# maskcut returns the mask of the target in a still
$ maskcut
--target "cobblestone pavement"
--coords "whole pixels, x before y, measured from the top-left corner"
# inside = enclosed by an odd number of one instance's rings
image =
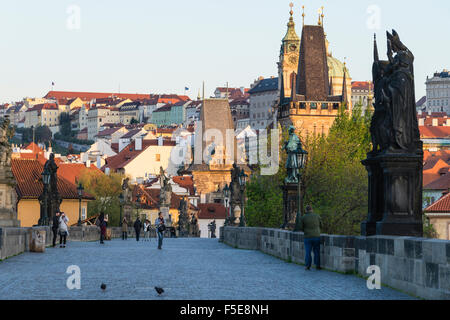
[[[365,280],[354,276],[325,271],[305,271],[302,266],[291,264],[256,251],[238,250],[219,243],[217,239],[164,239],[163,250],[157,250],[155,238],[148,242],[136,242],[134,238],[126,241],[114,240],[101,245],[97,242],[71,242],[64,248],[47,248],[45,253],[25,253],[0,262],[0,299],[119,299],[216,300],[261,300],[340,299],[412,299],[407,295],[385,287],[380,290],[371,291],[367,289]],[[81,270],[81,290],[69,290],[65,284],[69,276],[66,272],[69,265],[78,265]],[[165,292],[161,297],[156,294],[154,286],[164,287]],[[100,290],[101,283],[108,285],[105,291]]]

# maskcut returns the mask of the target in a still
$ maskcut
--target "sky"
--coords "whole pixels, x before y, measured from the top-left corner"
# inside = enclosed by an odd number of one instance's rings
[[[260,76],[267,77],[276,76],[281,42],[286,32],[291,0],[159,0],[16,0],[12,1],[0,0],[0,103],[18,101],[25,97],[43,97],[55,82],[54,90],[135,93],[169,93],[184,94],[187,86],[190,98],[196,98],[205,80],[206,96],[212,95],[216,86],[248,87]],[[425,78],[445,69],[450,69],[450,43],[448,33],[450,29],[450,0],[411,1],[393,0],[307,0],[293,2],[297,34],[301,35],[301,5],[305,6],[305,24],[317,24],[319,7],[324,6],[324,25],[333,55],[340,60],[346,59],[353,81],[370,80],[373,57],[373,33],[377,34],[380,56],[386,60],[386,30],[395,29],[403,42],[415,55],[416,100],[425,95]]]

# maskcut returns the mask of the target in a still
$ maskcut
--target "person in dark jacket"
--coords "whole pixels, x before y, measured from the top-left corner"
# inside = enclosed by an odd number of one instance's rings
[[[304,232],[305,258],[306,270],[310,270],[312,262],[311,251],[313,251],[314,255],[314,262],[317,270],[321,270],[320,263],[320,232],[321,220],[319,215],[313,213],[312,207],[308,205],[306,208],[306,214],[300,218],[300,230]]]
[[[58,234],[59,224],[60,212],[56,212],[55,215],[52,220],[52,227],[53,237],[52,246],[54,247],[56,246],[56,242]]]
[[[106,235],[106,225],[105,216],[103,212],[101,212],[100,215],[97,220],[97,225],[99,226],[100,230],[100,244],[104,244],[104,242]]]
[[[136,234],[136,241],[139,241],[139,238],[142,227],[142,223],[139,218],[138,216],[136,220],[134,223],[134,227]]]
[[[157,233],[158,239],[158,249],[162,251],[163,235],[166,228],[165,223],[162,212],[159,212],[157,219],[155,221],[155,225]]]

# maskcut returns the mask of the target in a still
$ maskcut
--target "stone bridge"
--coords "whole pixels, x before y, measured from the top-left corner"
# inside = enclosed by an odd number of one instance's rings
[[[0,299],[118,299],[217,300],[261,300],[334,299],[414,299],[410,295],[385,287],[380,290],[369,290],[364,279],[358,276],[323,270],[305,271],[303,266],[285,261],[256,250],[241,250],[220,242],[216,239],[164,239],[163,250],[156,250],[156,240],[138,242],[130,238],[126,241],[118,240],[107,241],[105,245],[100,245],[98,241],[85,242],[77,241],[69,242],[66,248],[47,248],[44,254],[27,252],[0,261]],[[66,283],[71,274],[66,273],[68,267],[76,264],[80,269],[81,290],[68,289]],[[153,286],[164,287],[165,293],[161,296],[157,296]],[[108,285],[105,291],[100,290],[101,283]],[[3,247],[7,244],[3,237]]]

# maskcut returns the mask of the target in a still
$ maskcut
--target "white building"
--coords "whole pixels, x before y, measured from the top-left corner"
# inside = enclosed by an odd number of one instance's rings
[[[433,112],[445,112],[450,115],[450,103],[449,105],[450,97],[450,71],[445,69],[439,73],[435,73],[432,78],[427,77],[426,86],[426,111]]]
[[[216,238],[220,238],[220,229],[225,223],[227,209],[225,208],[223,204],[215,203],[201,203],[197,205],[199,209],[198,216],[198,224],[200,232],[200,238],[210,238],[211,236],[208,226],[211,222],[215,221],[216,226],[215,233]]]
[[[265,129],[273,123],[274,117],[273,115],[274,109],[277,105],[279,99],[278,78],[272,77],[268,79],[260,78],[252,87],[249,92],[250,96],[249,116],[251,128],[256,130]]]

